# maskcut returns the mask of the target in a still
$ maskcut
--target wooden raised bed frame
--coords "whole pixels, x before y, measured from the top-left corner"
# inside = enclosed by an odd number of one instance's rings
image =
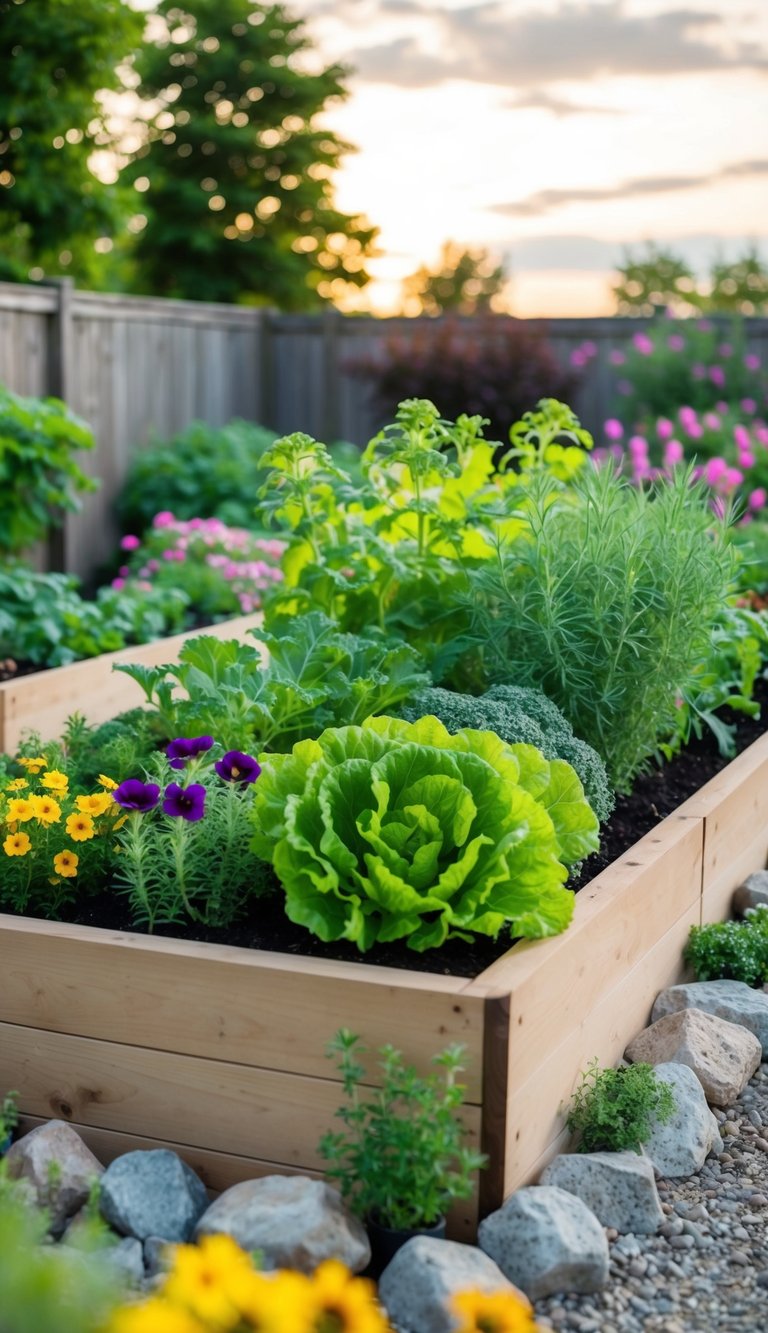
[[[574,922],[565,934],[550,940],[520,943],[475,979],[401,971],[0,916],[0,1088],[18,1088],[25,1128],[56,1115],[73,1123],[104,1161],[133,1147],[174,1146],[214,1190],[272,1171],[320,1171],[317,1142],[342,1098],[338,1077],[324,1054],[325,1043],[341,1025],[360,1033],[372,1048],[391,1040],[421,1069],[450,1041],[463,1041],[468,1054],[466,1126],[491,1159],[475,1198],[453,1212],[453,1236],[471,1240],[479,1214],[496,1207],[513,1188],[532,1180],[566,1140],[561,1108],[590,1058],[615,1063],[630,1038],[647,1022],[656,992],[683,977],[682,950],[691,925],[727,916],[731,891],[751,871],[764,866],[768,849],[768,734],[578,893]]]

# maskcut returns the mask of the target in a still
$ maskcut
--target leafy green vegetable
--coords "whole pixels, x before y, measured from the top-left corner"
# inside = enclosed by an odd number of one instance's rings
[[[579,1152],[588,1152],[633,1150],[639,1153],[652,1132],[655,1123],[667,1123],[675,1113],[676,1104],[672,1088],[660,1079],[651,1064],[639,1063],[601,1070],[596,1058],[588,1068],[572,1097],[566,1123],[570,1131],[579,1137]]]
[[[436,688],[421,691],[407,700],[398,711],[405,720],[414,721],[428,714],[436,716],[452,734],[466,728],[493,731],[508,744],[523,743],[537,747],[547,759],[563,759],[572,766],[578,775],[589,803],[602,824],[610,815],[614,802],[603,761],[593,749],[574,735],[572,727],[554,703],[538,690],[499,684],[479,697]]]
[[[325,940],[350,939],[364,952],[376,942],[404,938],[416,951],[439,946],[451,935],[469,940],[474,932],[495,937],[503,927],[531,938],[557,933],[566,927],[573,911],[573,896],[563,887],[568,865],[598,848],[598,824],[574,770],[561,760],[547,761],[537,749],[524,745],[508,746],[491,732],[463,731],[452,737],[435,717],[412,723],[380,716],[296,744],[290,755],[265,757],[253,809],[255,830],[252,847],[261,858],[271,861],[284,888],[287,915]]]
[[[270,653],[266,664],[257,647],[235,641],[221,641],[207,635],[185,643],[178,664],[153,668],[134,665],[118,667],[141,685],[149,702],[158,709],[164,733],[170,737],[210,731],[227,748],[289,749],[295,740],[319,734],[322,728],[343,722],[360,723],[369,715],[388,711],[430,681],[415,650],[374,630],[362,635],[342,633],[329,618],[318,612],[276,622],[274,632],[251,631]],[[174,682],[187,693],[186,699],[174,695]]]
[[[711,923],[700,927],[692,927],[684,953],[685,960],[693,969],[697,980],[733,979],[757,988],[768,981],[768,907],[760,906],[748,912],[742,922]]]

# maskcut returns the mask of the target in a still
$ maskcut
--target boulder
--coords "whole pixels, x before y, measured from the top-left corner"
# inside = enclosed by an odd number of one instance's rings
[[[24,1179],[32,1187],[37,1203],[48,1209],[51,1219],[51,1232],[61,1234],[68,1218],[78,1211],[87,1200],[94,1184],[102,1175],[104,1168],[73,1128],[62,1120],[52,1120],[36,1128],[15,1142],[4,1159],[9,1176],[14,1179]]]
[[[656,1065],[669,1062],[685,1064],[692,1068],[703,1088],[708,1102],[721,1107],[728,1106],[737,1099],[761,1062],[762,1048],[757,1038],[743,1027],[695,1008],[688,1008],[659,1019],[633,1039],[625,1053],[628,1060]]]
[[[689,1066],[672,1062],[656,1065],[655,1070],[657,1079],[670,1087],[675,1099],[676,1109],[672,1119],[663,1124],[657,1120],[649,1137],[643,1147],[657,1174],[668,1179],[691,1176],[700,1170],[710,1152],[719,1147],[720,1137],[717,1122],[708,1105],[701,1085],[695,1073]]]
[[[116,1244],[103,1252],[105,1259],[115,1272],[118,1277],[128,1284],[135,1286],[144,1281],[145,1273],[142,1243],[134,1237],[124,1237]]]
[[[677,985],[666,989],[659,994],[653,1006],[652,1021],[682,1010],[695,1008],[745,1028],[757,1038],[763,1050],[768,1050],[768,994],[735,980],[721,979]]]
[[[182,1242],[190,1239],[196,1223],[208,1206],[207,1192],[201,1180],[176,1153],[166,1149],[140,1150],[125,1154],[111,1162],[101,1179],[100,1208],[103,1217],[118,1232],[142,1241],[152,1235],[168,1241]]]
[[[484,1293],[509,1292],[520,1295],[492,1259],[482,1250],[469,1245],[422,1236],[417,1236],[408,1241],[397,1253],[384,1271],[379,1281],[378,1296],[394,1326],[402,1333],[453,1333],[459,1322],[451,1306],[452,1298],[461,1291],[474,1290]]]
[[[760,870],[752,874],[735,890],[732,901],[733,913],[738,916],[744,916],[747,911],[759,906],[768,906],[768,870]]]
[[[244,1250],[260,1252],[264,1269],[288,1267],[310,1274],[326,1259],[339,1259],[353,1272],[361,1272],[370,1261],[370,1246],[364,1227],[346,1208],[338,1191],[324,1182],[299,1175],[289,1177],[275,1175],[239,1183],[221,1194],[199,1220],[195,1233],[196,1239],[209,1234],[224,1233],[232,1236]]]
[[[577,1196],[605,1227],[613,1228],[621,1233],[654,1234],[664,1219],[657,1191],[651,1162],[642,1155],[629,1151],[561,1154],[547,1166],[541,1176],[541,1184],[560,1188]]]
[[[521,1189],[509,1197],[501,1208],[483,1220],[479,1228],[479,1245],[496,1262],[503,1273],[533,1301],[554,1294],[595,1292],[607,1283],[609,1271],[609,1250],[604,1230],[597,1218],[576,1195],[555,1186],[540,1185]]]

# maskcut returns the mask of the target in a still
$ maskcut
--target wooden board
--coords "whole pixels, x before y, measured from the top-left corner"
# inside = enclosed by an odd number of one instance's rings
[[[0,751],[12,752],[25,731],[32,730],[39,733],[43,742],[59,739],[69,715],[79,711],[92,725],[107,721],[122,711],[141,705],[143,697],[137,685],[121,672],[112,671],[114,665],[138,663],[153,666],[174,662],[186,640],[206,634],[222,639],[234,638],[245,639],[247,631],[260,625],[261,615],[255,614],[220,622],[211,626],[127,649],[0,683]]]

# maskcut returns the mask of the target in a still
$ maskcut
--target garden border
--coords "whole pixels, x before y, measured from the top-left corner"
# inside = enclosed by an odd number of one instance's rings
[[[126,675],[112,670],[114,665],[138,663],[148,666],[161,665],[178,659],[179,651],[187,640],[210,634],[221,639],[242,637],[246,631],[261,625],[262,615],[258,613],[232,618],[194,630],[58,667],[46,669],[0,683],[0,752],[11,752],[16,748],[25,730],[32,729],[39,732],[44,742],[61,736],[68,716],[77,710],[92,724],[104,722],[141,702],[134,685]]]
[[[683,978],[682,951],[690,925],[725,916],[731,891],[768,854],[768,733],[579,892],[572,927],[554,939],[520,943],[473,980],[139,935],[0,915],[0,1086],[18,1088],[25,1128],[55,1114],[73,1123],[104,1160],[133,1147],[172,1146],[216,1189],[275,1170],[320,1172],[317,1141],[342,1097],[338,1076],[323,1055],[324,1044],[340,1025],[358,1030],[371,1047],[392,1040],[421,1070],[448,1041],[464,1041],[470,1058],[465,1123],[491,1158],[477,1197],[453,1210],[452,1235],[471,1240],[478,1216],[497,1206],[511,1190],[533,1179],[566,1140],[561,1108],[590,1058],[608,1065],[620,1057],[627,1042],[647,1021],[658,990]]]

